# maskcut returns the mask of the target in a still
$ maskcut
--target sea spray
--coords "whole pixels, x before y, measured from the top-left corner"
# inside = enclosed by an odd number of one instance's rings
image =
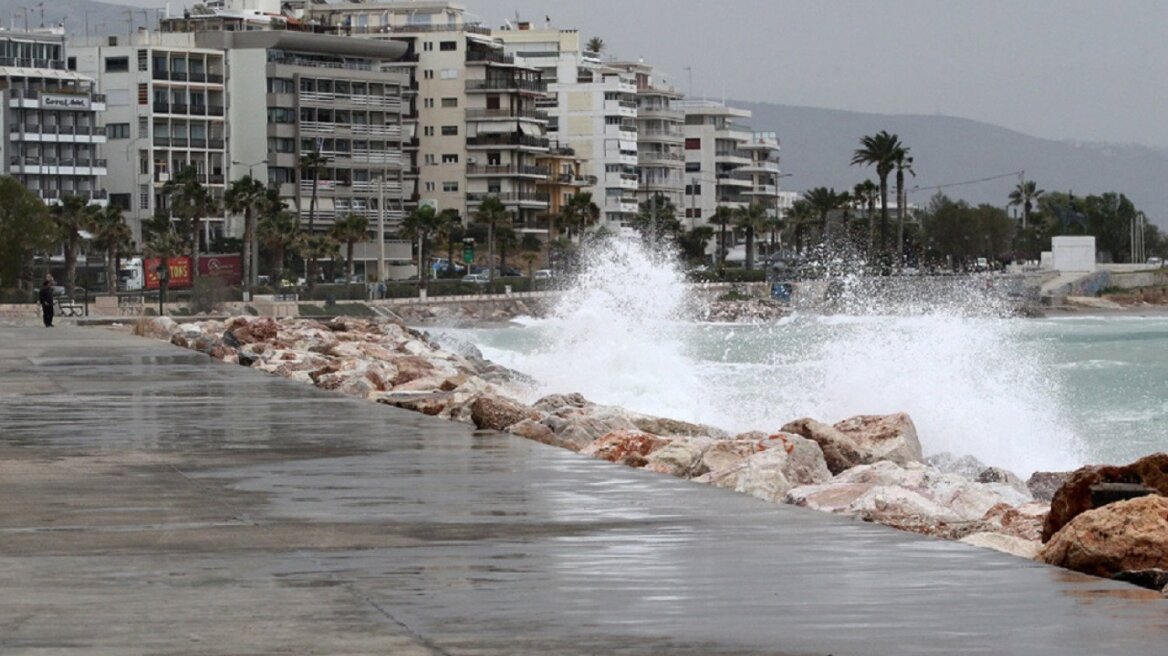
[[[1083,454],[1065,411],[1058,376],[1042,343],[1028,338],[1022,321],[1002,318],[1010,312],[1009,289],[991,277],[873,278],[847,272],[837,276],[833,297],[816,313],[800,312],[777,322],[755,325],[697,324],[682,314],[694,291],[683,280],[675,263],[634,243],[616,240],[590,249],[587,265],[547,319],[527,321],[524,328],[492,331],[498,339],[478,341],[486,356],[530,375],[537,382],[526,392],[531,400],[548,393],[580,392],[593,401],[669,417],[711,424],[732,431],[774,431],[788,421],[805,416],[833,422],[857,414],[885,414],[904,410],[913,417],[926,453],[970,454],[989,464],[1008,467],[1023,475],[1039,469],[1063,470],[1083,463]],[[813,281],[802,287],[825,296],[827,281]]]

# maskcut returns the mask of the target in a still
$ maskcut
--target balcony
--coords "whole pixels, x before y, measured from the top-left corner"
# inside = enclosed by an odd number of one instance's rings
[[[504,54],[500,52],[492,50],[468,50],[466,54],[466,60],[467,64],[494,63],[512,65],[515,63],[513,56]]]
[[[467,120],[505,120],[528,119],[546,122],[549,117],[547,112],[535,110],[511,109],[466,109],[466,116]]]
[[[468,148],[516,148],[547,149],[550,144],[550,139],[512,133],[510,134],[494,134],[487,136],[477,136],[468,138],[466,142]]]
[[[12,173],[58,175],[106,175],[107,160],[98,158],[84,159],[64,158],[66,159],[29,157],[16,155],[9,158],[9,165]]]
[[[541,166],[511,165],[485,165],[467,164],[467,176],[532,176],[546,179],[550,173],[550,168]]]
[[[467,80],[466,87],[467,92],[494,92],[503,91],[536,93],[541,94],[546,93],[546,83],[541,81],[518,79],[487,79],[483,80]]]
[[[481,204],[487,197],[497,197],[503,204],[514,205],[512,204],[527,205],[542,205],[546,206],[550,200],[549,194],[542,192],[504,192],[500,193],[478,192],[468,192],[466,196],[467,203],[471,205]]]
[[[155,101],[153,104],[153,112],[156,113],[165,114],[170,113],[170,104],[167,102],[163,102]]]

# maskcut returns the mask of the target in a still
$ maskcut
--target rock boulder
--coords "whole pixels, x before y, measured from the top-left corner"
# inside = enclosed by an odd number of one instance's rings
[[[1096,576],[1111,577],[1124,571],[1168,568],[1168,497],[1154,495],[1113,503],[1078,514],[1052,536],[1039,554],[1039,559],[1043,562]]]
[[[896,413],[889,415],[862,415],[849,418],[834,425],[834,429],[845,435],[852,440],[865,463],[887,460],[903,465],[912,462],[921,462],[923,458],[922,451],[915,427],[910,417],[905,413]]]
[[[1042,538],[1045,543],[1058,531],[1077,516],[1093,507],[1091,488],[1096,485],[1107,483],[1132,483],[1146,486],[1160,495],[1168,495],[1168,453],[1155,453],[1126,466],[1086,466],[1072,472],[1064,483],[1053,496],[1050,511],[1044,527]]]

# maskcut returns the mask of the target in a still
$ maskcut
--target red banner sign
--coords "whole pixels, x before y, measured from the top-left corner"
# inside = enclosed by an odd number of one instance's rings
[[[223,278],[227,284],[232,286],[239,285],[242,281],[242,262],[240,254],[209,254],[200,256],[199,263],[199,276],[215,276]]]
[[[192,286],[192,271],[190,258],[186,256],[168,258],[167,263],[169,271],[169,279],[168,288],[173,289]],[[161,262],[160,258],[144,258],[143,263],[146,289],[150,290],[159,289],[160,285],[158,274],[158,269]]]

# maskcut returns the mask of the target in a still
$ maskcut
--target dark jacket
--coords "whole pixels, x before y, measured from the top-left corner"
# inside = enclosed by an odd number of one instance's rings
[[[52,306],[54,297],[54,287],[49,284],[44,284],[40,289],[38,295],[38,302],[43,306]]]

